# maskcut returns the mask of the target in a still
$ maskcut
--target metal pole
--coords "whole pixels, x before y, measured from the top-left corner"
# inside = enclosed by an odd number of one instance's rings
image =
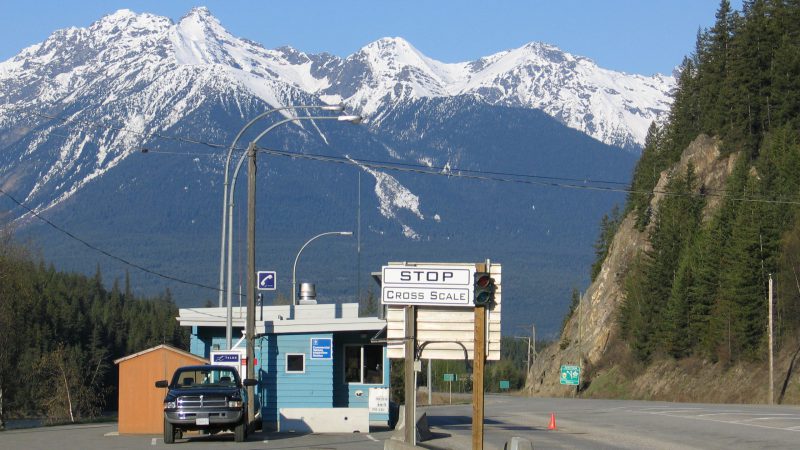
[[[233,236],[233,210],[236,182],[240,168],[248,154],[250,147],[248,147],[248,151],[243,154],[238,163],[231,182],[231,188],[229,193],[228,210],[228,241],[227,245],[228,255],[228,270],[227,297],[228,307],[226,329],[227,345],[230,350],[231,345],[232,327],[231,323],[232,305],[232,292],[233,288],[232,277],[232,258]],[[295,117],[282,120],[272,125],[260,134],[252,141],[251,145],[254,149],[258,141],[275,128],[283,124],[294,121],[305,120],[327,120],[348,121],[352,123],[359,123],[361,119],[359,116],[306,116],[304,117]],[[326,110],[326,107],[320,107],[321,109]],[[278,110],[287,108],[279,108]],[[232,146],[229,155],[233,148]]]
[[[292,273],[292,305],[296,305],[296,294],[297,290],[296,285],[296,269],[299,258],[302,252],[310,243],[318,238],[328,235],[332,235],[351,236],[353,233],[349,231],[337,231],[333,232],[327,232],[319,234],[315,236],[310,239],[302,246],[298,252],[294,261]]]
[[[357,206],[357,269],[356,273],[357,287],[357,295],[356,300],[360,305],[361,299],[361,285],[360,281],[361,265],[361,187],[360,189],[361,181],[361,169],[357,166],[358,173]]]
[[[428,406],[432,406],[432,375],[431,360],[432,359],[428,358],[427,371],[427,376],[428,398]]]
[[[229,168],[233,151],[239,140],[246,130],[262,118],[268,115],[279,111],[291,109],[293,110],[317,108],[327,111],[341,111],[344,109],[343,105],[302,105],[298,106],[289,106],[274,108],[267,111],[256,116],[240,129],[230,146],[227,153],[224,173],[222,219],[219,286],[219,307],[223,307],[223,293],[225,289],[224,282],[224,276],[226,241],[226,216],[228,207]],[[228,346],[230,349],[230,342]]]
[[[255,270],[255,226],[256,220],[255,216],[256,200],[256,147],[254,141],[248,148],[248,203],[247,226],[247,307],[246,325],[247,355],[247,378],[255,379],[254,360],[254,339],[255,317],[255,293],[256,289]],[[247,386],[248,404],[247,419],[248,427],[255,416],[254,386]]]
[[[406,443],[412,446],[416,446],[416,371],[414,370],[416,339],[416,306],[406,306],[405,311],[405,350],[404,373],[405,399],[404,421],[405,425],[404,435]]]
[[[774,403],[774,374],[773,328],[773,284],[772,273],[769,274],[768,305],[768,325],[769,347],[769,399],[768,404],[771,405]]]

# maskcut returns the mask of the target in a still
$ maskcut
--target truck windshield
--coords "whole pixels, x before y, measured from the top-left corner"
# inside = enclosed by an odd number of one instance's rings
[[[237,385],[238,375],[233,368],[225,367],[218,367],[210,366],[206,368],[186,369],[178,370],[175,374],[172,381],[172,387],[179,389],[186,389],[212,387],[229,387]]]

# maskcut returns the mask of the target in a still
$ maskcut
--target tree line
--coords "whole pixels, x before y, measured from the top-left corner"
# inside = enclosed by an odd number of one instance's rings
[[[141,297],[134,294],[127,272],[122,285],[115,279],[110,290],[105,287],[99,266],[93,277],[80,274],[61,272],[34,256],[30,250],[16,242],[10,232],[0,232],[0,424],[4,417],[42,417],[51,422],[76,421],[94,417],[106,410],[116,410],[118,373],[112,360],[164,343],[181,348],[188,348],[188,331],[180,328],[175,318],[179,312],[169,292],[153,297]]]
[[[660,354],[678,358],[695,355],[717,361],[758,360],[766,353],[768,279],[772,275],[777,284],[776,331],[778,345],[794,343],[800,320],[800,222],[797,215],[800,189],[800,0],[744,0],[742,11],[733,11],[728,0],[721,1],[713,28],[699,31],[695,51],[681,63],[673,104],[667,123],[651,125],[639,163],[635,170],[625,213],[633,213],[638,230],[648,230],[652,248],[644,253],[629,267],[624,283],[625,299],[618,314],[622,335],[638,360],[645,362]],[[708,192],[690,165],[685,172],[672,174],[656,212],[649,208],[661,172],[674,166],[689,143],[702,133],[720,138],[723,156],[736,154],[736,165],[726,185],[721,205],[709,220],[702,216]],[[615,213],[605,218],[596,249],[598,261],[602,261],[621,217]],[[600,269],[596,262],[592,276]]]

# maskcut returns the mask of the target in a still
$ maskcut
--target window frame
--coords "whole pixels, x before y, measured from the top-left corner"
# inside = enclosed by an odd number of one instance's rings
[[[377,344],[344,344],[342,378],[345,384],[350,385],[383,386],[385,385],[386,379],[384,370],[385,354],[386,350],[385,346]],[[381,376],[381,381],[378,383],[364,383],[365,356],[364,352],[366,346],[377,347],[381,348],[381,368],[380,372]],[[355,347],[359,348],[359,381],[347,381],[347,347]]]
[[[285,353],[285,365],[284,372],[287,374],[302,374],[306,373],[306,368],[305,353]],[[292,370],[289,369],[289,356],[300,356],[302,359],[303,366],[302,370],[298,371]]]

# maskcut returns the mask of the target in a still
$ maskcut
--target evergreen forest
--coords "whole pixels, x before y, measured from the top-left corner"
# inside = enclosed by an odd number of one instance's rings
[[[46,417],[49,422],[72,422],[97,418],[103,411],[116,410],[118,372],[113,360],[163,343],[182,348],[188,348],[188,333],[175,321],[178,311],[168,291],[154,298],[138,298],[133,292],[126,274],[123,286],[115,279],[110,290],[105,287],[99,267],[93,277],[72,273],[60,272],[42,262],[25,247],[14,241],[11,234],[0,232],[0,427],[4,419],[28,417]]]
[[[652,248],[642,254],[628,269],[624,284],[625,297],[618,318],[622,335],[637,360],[647,362],[656,357],[699,357],[719,363],[766,359],[769,277],[775,281],[774,328],[777,346],[796,346],[800,321],[800,181],[800,0],[744,0],[742,11],[733,11],[728,0],[721,0],[713,27],[699,31],[695,51],[682,62],[668,122],[651,126],[634,176],[624,215],[633,213],[638,231],[647,231]],[[698,180],[691,165],[682,173],[673,173],[657,210],[651,211],[650,203],[661,172],[674,166],[684,149],[701,133],[720,139],[722,156],[736,155],[735,166],[724,191],[711,192]],[[604,219],[596,248],[598,262],[604,258],[620,218],[616,212]],[[703,209],[711,195],[722,199],[711,218],[703,218]],[[595,277],[599,269],[597,262],[592,272]]]

